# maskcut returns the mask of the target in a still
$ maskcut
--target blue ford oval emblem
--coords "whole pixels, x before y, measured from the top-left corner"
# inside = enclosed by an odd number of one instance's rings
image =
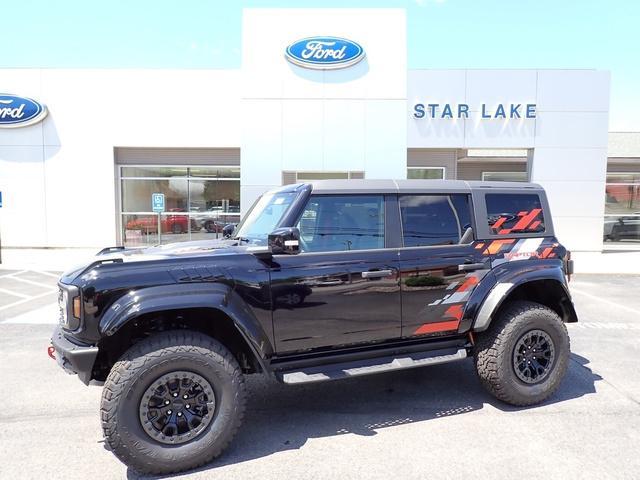
[[[45,106],[34,100],[29,98],[8,94],[0,94],[0,128],[6,128],[26,126],[39,122],[46,116],[47,110]]]
[[[365,55],[363,48],[356,42],[344,38],[334,37],[309,37],[297,41],[289,45],[286,49],[285,55],[288,61],[296,65],[307,68],[316,69],[335,69],[348,67],[357,63],[363,59]]]

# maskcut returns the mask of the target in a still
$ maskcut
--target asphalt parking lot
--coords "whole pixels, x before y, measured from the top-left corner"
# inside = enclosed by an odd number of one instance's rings
[[[230,449],[217,461],[199,470],[175,477],[192,479],[375,478],[411,479],[470,478],[582,478],[637,478],[640,467],[640,375],[637,368],[640,351],[640,276],[580,275],[570,283],[581,323],[569,326],[573,352],[568,373],[558,392],[543,405],[519,410],[500,403],[484,392],[475,376],[471,361],[323,384],[293,387],[249,377],[250,402],[244,424]],[[83,479],[139,478],[104,448],[98,417],[100,387],[84,387],[76,378],[64,374],[45,353],[55,318],[55,272],[0,271],[0,382],[3,388],[0,416],[0,479],[45,478]]]

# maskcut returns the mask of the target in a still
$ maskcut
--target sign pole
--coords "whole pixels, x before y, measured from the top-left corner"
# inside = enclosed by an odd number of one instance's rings
[[[151,204],[152,202],[152,211],[157,213],[157,238],[158,246],[161,242],[161,215],[165,210],[165,195],[162,193],[152,193]]]

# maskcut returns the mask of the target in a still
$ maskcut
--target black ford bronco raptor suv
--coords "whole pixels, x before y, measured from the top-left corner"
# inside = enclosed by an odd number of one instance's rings
[[[546,194],[539,185],[524,183],[405,180],[331,180],[285,186],[262,195],[235,229],[225,228],[226,238],[133,249],[118,247],[103,249],[90,263],[65,272],[59,282],[60,319],[48,351],[67,372],[77,374],[82,382],[104,382],[101,406],[101,421],[107,445],[120,460],[141,473],[171,473],[203,465],[221,454],[240,426],[246,403],[244,375],[253,373],[273,376],[286,384],[326,381],[473,358],[481,382],[491,394],[510,405],[525,406],[541,402],[556,390],[567,369],[570,347],[565,323],[578,321],[566,283],[572,272],[571,256],[555,237]]]

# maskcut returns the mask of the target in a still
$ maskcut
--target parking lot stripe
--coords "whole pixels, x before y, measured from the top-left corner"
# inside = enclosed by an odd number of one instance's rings
[[[57,273],[53,273],[45,271],[37,271],[37,273],[49,276],[54,278],[58,280],[61,276],[61,274]]]
[[[640,315],[640,310],[634,309],[606,299],[583,291],[572,287],[570,289],[571,293],[577,293],[587,297],[607,304],[638,315]]]
[[[26,299],[31,297],[27,295],[9,290],[1,288],[0,287],[0,292],[3,293],[14,296]]]
[[[14,275],[15,276],[9,276],[8,278],[22,282],[49,289],[56,292],[57,288],[51,285],[46,284],[26,279],[21,278]]]
[[[10,273],[0,275],[0,278],[9,277],[13,276],[14,275],[22,274],[28,272],[28,270],[23,270],[21,271],[14,271]]]
[[[48,295],[52,295],[53,293],[52,291],[48,291],[34,296],[30,296],[18,301],[0,307],[0,311],[2,311],[16,306],[42,297]],[[25,296],[23,295],[19,295],[23,297]]]
[[[58,307],[57,303],[52,303],[41,307],[21,314],[1,322],[7,324],[48,324],[52,325],[58,323]]]
[[[610,322],[586,322],[580,321],[576,323],[572,323],[568,324],[571,329],[577,328],[584,329],[592,329],[615,330],[640,330],[640,324],[634,323]]]

